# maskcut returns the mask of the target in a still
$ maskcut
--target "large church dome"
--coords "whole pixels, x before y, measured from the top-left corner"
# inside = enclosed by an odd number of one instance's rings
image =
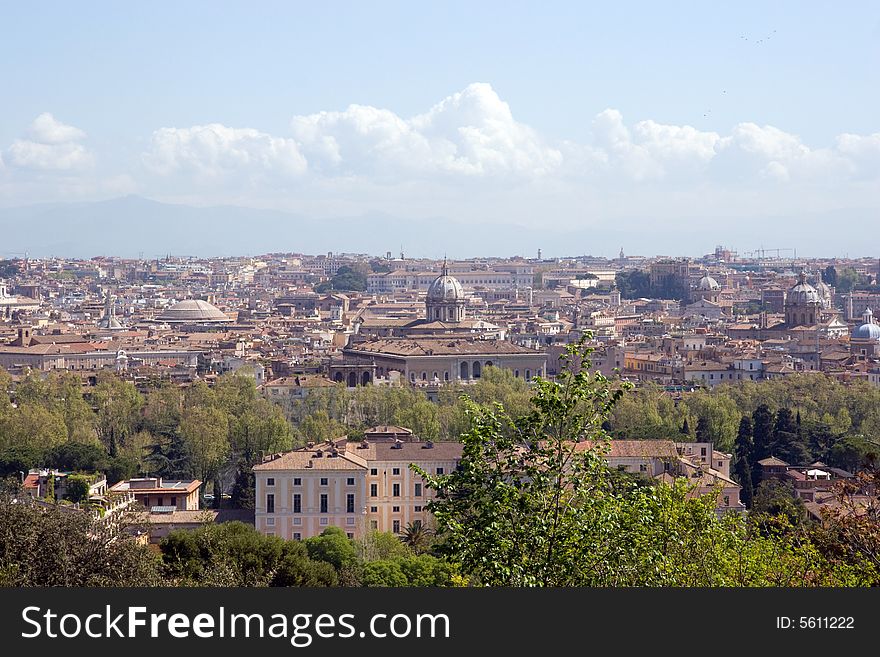
[[[799,277],[798,283],[793,286],[788,292],[786,304],[797,305],[817,304],[821,301],[818,291],[806,281],[806,274],[802,272]]]
[[[712,276],[706,275],[699,281],[698,288],[701,291],[716,291],[721,289],[720,284]]]
[[[443,273],[431,283],[428,289],[426,301],[447,301],[462,300],[465,298],[463,288],[456,278],[448,274],[448,271],[444,265]]]
[[[432,282],[428,289],[426,299],[426,311],[428,322],[436,321],[448,323],[458,323],[464,319],[464,309],[466,302],[464,291],[459,281],[449,274],[445,260],[440,276]]]
[[[213,305],[203,300],[184,300],[173,305],[158,316],[158,320],[169,323],[193,323],[191,324],[229,322],[230,318]]]

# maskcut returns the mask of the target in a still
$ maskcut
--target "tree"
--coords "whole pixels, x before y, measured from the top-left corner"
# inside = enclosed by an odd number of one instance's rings
[[[160,583],[159,564],[149,548],[138,544],[124,533],[93,519],[90,513],[66,512],[60,508],[21,503],[9,495],[0,495],[0,586],[14,587],[39,586],[97,587],[102,586],[156,586]]]
[[[255,509],[255,476],[249,464],[245,462],[240,462],[236,472],[236,478],[231,493],[231,502],[234,508],[249,509]]]
[[[735,459],[734,474],[737,481],[742,488],[741,493],[741,499],[746,506],[750,508],[753,495],[753,487],[752,472],[755,468],[756,463],[753,459],[752,421],[748,415],[742,417],[735,445]]]
[[[400,539],[414,552],[418,554],[427,550],[430,546],[433,530],[427,526],[420,520],[416,520],[407,524],[403,529],[400,535]]]
[[[92,395],[97,409],[97,431],[99,437],[110,455],[115,456],[127,439],[137,431],[143,399],[133,384],[119,379],[113,373],[99,373],[98,382]]]
[[[359,562],[357,551],[354,542],[347,538],[342,529],[330,526],[318,536],[310,537],[304,541],[310,558],[314,560],[321,561],[331,564],[339,571],[347,566],[353,566]]]
[[[616,286],[620,291],[622,299],[632,299],[646,297],[651,295],[650,275],[647,272],[635,269],[617,273],[615,279]]]
[[[77,503],[87,501],[89,497],[90,487],[89,479],[83,475],[71,474],[67,478],[65,490],[65,497],[72,502]]]
[[[686,437],[686,440],[690,441],[692,437],[691,434],[687,416],[685,417],[680,431],[681,434]]]
[[[468,571],[486,585],[562,585],[580,580],[575,570],[589,569],[592,558],[583,553],[589,542],[583,532],[597,521],[596,512],[604,508],[608,497],[601,480],[606,466],[599,447],[607,438],[600,426],[622,394],[622,389],[613,389],[601,374],[589,372],[589,351],[575,344],[566,351],[568,360],[579,354],[584,365],[576,374],[565,368],[556,381],[535,379],[534,412],[513,422],[500,405],[493,409],[466,402],[473,429],[462,437],[464,448],[460,469],[447,475],[433,476],[416,467],[412,467],[437,494],[427,507],[435,515],[445,548]],[[589,561],[578,564],[580,554]]]
[[[330,291],[365,291],[367,288],[367,279],[365,273],[348,266],[341,266],[330,280],[319,284],[315,286],[315,292],[322,293]]]
[[[22,403],[0,418],[0,448],[48,449],[64,443],[67,439],[67,428],[60,413],[55,412],[45,407],[38,401],[30,401]]]
[[[772,436],[771,453],[777,457],[791,464],[807,464],[810,460],[810,455],[801,441],[797,424],[795,418],[790,409],[781,407],[777,413]]]
[[[756,490],[751,511],[755,514],[762,514],[773,517],[778,516],[783,516],[786,522],[791,525],[797,525],[803,521],[806,516],[805,508],[802,500],[795,492],[793,483],[772,479],[762,481]]]
[[[711,432],[708,418],[702,415],[698,420],[696,432],[696,442],[711,442]]]
[[[219,471],[230,451],[227,416],[220,408],[197,406],[185,410],[180,426],[180,434],[194,474],[204,482],[214,481],[215,502],[220,503],[221,489],[219,483]]]
[[[774,432],[774,417],[767,404],[762,404],[756,408],[752,414],[753,458],[752,462],[756,464],[760,461],[769,457],[771,454]],[[753,482],[756,486],[761,478],[762,473],[760,467],[752,472]]]
[[[823,281],[831,287],[837,287],[838,283],[837,270],[833,265],[828,265],[823,272]]]

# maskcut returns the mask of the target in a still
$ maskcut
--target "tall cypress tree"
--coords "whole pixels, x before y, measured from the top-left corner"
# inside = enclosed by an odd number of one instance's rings
[[[746,415],[741,418],[737,436],[735,442],[735,456],[734,475],[741,487],[741,499],[746,506],[750,508],[754,493],[752,475],[754,468],[754,450],[752,421],[750,417]]]
[[[772,447],[774,428],[774,416],[767,404],[760,404],[752,414],[752,431],[753,443],[751,464],[753,464],[752,475],[753,486],[757,486],[762,477],[762,471],[757,462],[770,456]]]

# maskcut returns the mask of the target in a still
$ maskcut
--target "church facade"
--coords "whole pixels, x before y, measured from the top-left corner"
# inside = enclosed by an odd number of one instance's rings
[[[391,372],[398,372],[403,379],[413,384],[441,383],[479,379],[486,367],[498,367],[510,370],[516,377],[527,379],[546,374],[547,356],[545,352],[520,346],[502,339],[488,338],[474,329],[481,321],[465,318],[466,298],[462,287],[455,277],[450,275],[445,263],[442,272],[429,287],[426,298],[426,319],[414,321],[407,325],[404,336],[375,338],[354,342],[344,349],[342,359],[330,364],[329,375],[332,380],[345,383],[350,387],[368,384],[377,378],[388,378]]]

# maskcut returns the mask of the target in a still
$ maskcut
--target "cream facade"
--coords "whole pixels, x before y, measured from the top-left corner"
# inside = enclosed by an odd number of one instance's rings
[[[424,509],[430,497],[422,477],[411,471],[410,464],[415,464],[432,474],[448,473],[458,466],[462,446],[458,443],[406,442],[352,443],[343,440],[271,456],[254,468],[256,483],[255,527],[262,533],[290,539],[303,539],[317,535],[330,526],[340,527],[351,538],[359,537],[372,530],[399,533],[414,520],[431,523],[430,514]]]

